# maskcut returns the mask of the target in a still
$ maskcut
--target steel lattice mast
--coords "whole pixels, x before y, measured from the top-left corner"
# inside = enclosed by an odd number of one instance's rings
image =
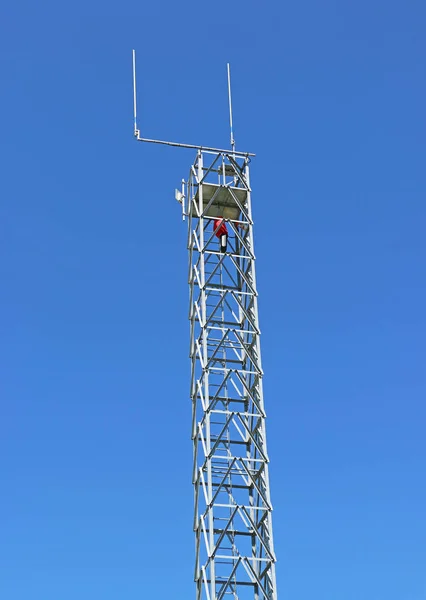
[[[197,155],[186,181],[182,180],[182,192],[176,191],[176,199],[182,203],[182,212],[188,223],[188,233],[190,304],[189,308],[191,376],[194,508],[196,600],[277,600],[272,522],[272,508],[270,496],[262,380],[263,376],[261,361],[249,168],[251,154],[236,151],[233,135],[229,64],[228,81],[232,151],[151,139],[141,137],[136,121],[136,89],[135,54],[133,50],[134,115],[134,135],[138,141],[196,149]],[[222,253],[217,237],[217,218],[225,222],[228,232],[227,250]]]
[[[192,405],[193,479],[195,496],[194,527],[196,542],[195,578],[197,590],[196,600],[220,600],[224,598],[264,600],[276,600],[275,567],[266,441],[259,331],[249,172],[249,157],[223,152],[207,152],[199,150],[187,184],[188,247],[189,253],[191,392]],[[224,217],[229,235],[227,253],[221,253],[214,229],[214,217]]]

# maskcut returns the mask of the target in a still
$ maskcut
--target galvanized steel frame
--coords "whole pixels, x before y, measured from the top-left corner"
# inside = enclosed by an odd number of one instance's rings
[[[275,559],[272,530],[272,508],[270,496],[266,440],[259,327],[249,169],[250,156],[226,151],[214,151],[200,149],[191,168],[183,202],[183,212],[188,221],[190,308],[189,307],[191,376],[194,505],[194,526],[196,551],[195,576],[197,600],[276,600]],[[227,253],[221,254],[213,223],[216,216],[224,216],[229,235]]]

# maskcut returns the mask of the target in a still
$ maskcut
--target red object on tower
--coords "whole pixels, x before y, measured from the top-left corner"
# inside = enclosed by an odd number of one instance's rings
[[[221,252],[226,252],[227,246],[228,231],[225,222],[222,217],[220,217],[214,220],[214,228],[215,234],[220,240],[221,248]]]
[[[223,235],[224,235],[228,233],[227,229],[226,224],[223,220],[223,218],[219,218],[214,220],[214,225],[215,235],[219,238]]]

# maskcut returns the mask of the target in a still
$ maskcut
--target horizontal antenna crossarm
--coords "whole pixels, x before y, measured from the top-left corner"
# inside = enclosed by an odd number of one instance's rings
[[[184,148],[200,150],[201,151],[216,153],[232,154],[237,156],[254,157],[255,155],[254,153],[221,149],[204,146],[195,145],[159,140],[144,138],[140,137],[139,132],[136,137],[137,141],[160,144],[165,145]]]

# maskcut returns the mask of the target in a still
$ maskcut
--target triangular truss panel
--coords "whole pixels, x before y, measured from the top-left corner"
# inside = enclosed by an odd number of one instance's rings
[[[275,559],[272,531],[272,509],[269,486],[262,379],[255,265],[248,156],[234,156],[230,153],[199,150],[188,180],[185,195],[184,213],[188,221],[188,248],[189,252],[191,393],[192,400],[193,480],[195,494],[194,527],[196,542],[195,580],[198,600],[277,600],[275,577]],[[225,220],[228,236],[226,252],[222,253],[213,222],[219,217]]]

